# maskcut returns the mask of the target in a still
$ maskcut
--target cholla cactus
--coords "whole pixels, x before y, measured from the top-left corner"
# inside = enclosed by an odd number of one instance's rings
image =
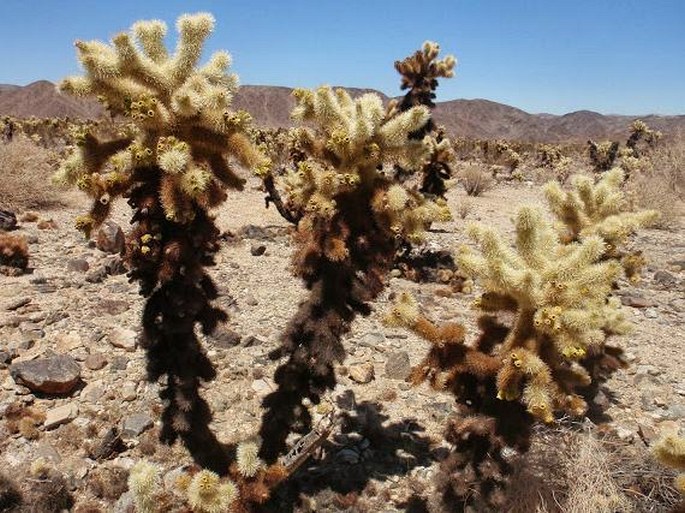
[[[413,170],[426,154],[422,141],[408,138],[428,121],[429,113],[427,107],[415,107],[404,112],[387,113],[378,95],[368,94],[353,100],[346,91],[322,87],[314,91],[295,90],[297,105],[292,115],[297,119],[312,123],[316,129],[303,131],[302,143],[308,156],[289,177],[289,196],[304,212],[296,234],[297,249],[294,259],[296,273],[304,279],[310,294],[290,323],[282,339],[282,347],[274,356],[287,355],[288,359],[276,371],[277,390],[264,399],[266,410],[259,433],[264,442],[259,455],[269,463],[284,451],[286,435],[295,426],[305,431],[311,429],[311,416],[302,402],[306,397],[316,404],[324,391],[335,386],[334,364],[343,360],[345,352],[340,339],[357,313],[367,314],[370,310],[368,302],[377,296],[383,288],[384,276],[391,266],[399,240],[421,240],[424,225],[443,213],[443,207],[428,206],[421,196],[396,184],[388,177],[387,166],[399,163]]]
[[[464,344],[464,327],[453,323],[438,327],[421,314],[415,300],[404,294],[387,317],[390,323],[409,327],[432,344],[429,354],[413,371],[411,379],[415,384],[427,381],[436,389],[449,391],[456,397],[460,415],[449,423],[446,437],[454,446],[454,453],[443,464],[438,485],[444,500],[462,505],[483,499],[491,508],[501,507],[510,463],[503,455],[502,448],[511,447],[523,451],[528,449],[532,421],[553,422],[556,413],[580,416],[586,412],[586,401],[609,371],[622,367],[621,350],[606,344],[608,335],[625,333],[629,329],[618,300],[609,297],[613,283],[622,269],[615,260],[601,260],[606,246],[600,237],[592,236],[578,242],[563,244],[552,226],[536,208],[524,207],[516,214],[516,248],[510,248],[492,228],[474,225],[469,228],[469,234],[479,245],[479,252],[463,249],[458,259],[461,271],[479,280],[486,292],[474,303],[484,314],[479,321],[481,334],[474,344]],[[502,324],[495,315],[506,313],[514,315],[511,325]]]
[[[107,217],[114,199],[123,195],[134,210],[132,231],[126,237],[125,259],[131,269],[129,276],[140,283],[141,294],[149,298],[143,312],[143,346],[148,350],[148,377],[153,381],[164,375],[168,377],[160,395],[165,401],[161,439],[171,443],[180,436],[197,460],[218,470],[227,470],[220,445],[208,428],[211,417],[209,407],[199,394],[200,381],[213,379],[216,372],[203,352],[194,331],[196,323],[208,335],[227,314],[211,305],[218,291],[203,267],[213,264],[213,254],[217,251],[219,231],[208,211],[226,199],[225,188],[241,189],[244,181],[238,176],[234,163],[257,170],[269,165],[245,135],[250,115],[229,110],[237,83],[237,77],[227,72],[231,57],[225,52],[216,52],[204,66],[197,67],[205,40],[214,28],[214,18],[209,14],[182,15],[177,22],[179,37],[176,51],[170,55],[163,44],[167,26],[161,21],[139,21],[129,33],[117,34],[110,45],[95,41],[75,43],[86,76],[69,78],[61,83],[62,90],[80,96],[96,96],[111,112],[131,120],[125,133],[115,140],[100,141],[88,129],[81,132],[78,146],[62,165],[57,179],[79,187],[95,199],[90,213],[77,219],[77,225],[87,234]]]
[[[163,489],[163,484],[160,475],[160,470],[158,466],[143,460],[138,462],[131,468],[128,479],[128,486],[138,513],[154,513],[158,511],[158,496]]]
[[[440,47],[437,43],[430,41],[425,41],[421,50],[417,50],[414,54],[400,61],[395,61],[395,68],[402,77],[401,90],[410,89],[401,102],[400,110],[405,111],[415,106],[422,105],[429,107],[434,107],[435,91],[438,85],[438,77],[450,78],[454,76],[454,68],[456,64],[455,56],[449,55],[439,60]],[[429,125],[422,128],[426,132],[431,131],[435,126]]]
[[[202,513],[224,513],[231,510],[232,506],[239,498],[239,492],[236,484],[229,479],[222,480],[217,474],[208,470],[200,470],[192,479],[188,485],[187,490],[187,499],[189,504],[195,512]]]
[[[588,149],[590,161],[595,171],[600,172],[606,171],[612,168],[619,152],[619,142],[614,142],[606,141],[598,144],[591,140],[588,140]]]
[[[660,462],[681,472],[676,479],[676,487],[685,495],[685,438],[679,437],[673,434],[663,437],[654,447],[653,450],[655,456]]]
[[[650,150],[655,148],[658,142],[662,138],[662,133],[651,129],[642,120],[636,119],[630,126],[630,135],[626,143],[626,147],[632,151],[632,156],[638,158]],[[644,145],[641,149],[639,142],[644,141]]]
[[[654,223],[659,217],[658,212],[651,210],[636,212],[628,212],[628,200],[620,187],[624,180],[624,172],[619,168],[615,168],[608,172],[596,183],[589,177],[579,175],[572,178],[572,189],[565,192],[557,182],[550,182],[544,186],[544,192],[552,212],[560,222],[558,229],[562,240],[567,242],[581,240],[593,236],[600,236],[607,246],[604,258],[622,260],[627,277],[634,281],[639,279],[640,266],[636,264],[639,253],[627,253],[620,249],[637,229]]]
[[[395,104],[399,110],[403,112],[417,106],[424,106],[430,108],[434,108],[435,91],[438,86],[438,77],[450,78],[454,76],[454,68],[457,60],[451,55],[438,59],[440,48],[438,44],[427,40],[423,45],[422,49],[400,61],[395,61],[395,68],[402,78],[401,90],[409,90],[400,101],[392,100],[391,109]],[[428,137],[427,142],[429,150],[427,157],[421,167],[421,192],[432,197],[444,197],[446,190],[445,181],[451,177],[451,164],[456,159],[449,138],[445,137],[444,128],[437,129],[433,121],[430,117],[420,130],[410,134],[410,139],[422,139]]]

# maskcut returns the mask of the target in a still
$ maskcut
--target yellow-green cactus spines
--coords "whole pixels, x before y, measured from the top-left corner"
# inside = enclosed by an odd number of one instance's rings
[[[640,262],[639,253],[627,253],[622,249],[629,237],[638,229],[653,224],[659,217],[658,212],[653,210],[631,212],[625,194],[620,188],[624,180],[624,173],[619,167],[607,172],[595,183],[592,178],[580,175],[572,177],[571,189],[565,190],[556,182],[550,182],[543,188],[550,209],[559,221],[558,230],[562,241],[581,241],[590,237],[600,237],[605,244],[604,259],[613,259],[622,261],[627,277],[634,281],[639,279]]]
[[[675,485],[681,493],[685,494],[685,438],[673,434],[669,434],[661,439],[653,448],[653,452],[656,458],[662,463],[680,472],[676,478]]]
[[[178,198],[186,197],[209,207],[214,206],[220,196],[217,191],[226,188],[241,188],[243,182],[226,160],[230,155],[240,164],[253,170],[268,166],[268,162],[250,143],[245,132],[249,114],[230,111],[232,97],[237,87],[237,77],[229,73],[230,57],[226,52],[216,52],[205,66],[197,66],[204,42],[213,29],[214,19],[210,14],[201,13],[194,15],[183,15],[178,21],[179,40],[175,53],[170,55],[164,49],[165,24],[158,20],[137,22],[128,33],[120,33],[114,37],[111,45],[95,41],[75,43],[85,72],[84,76],[67,78],[59,85],[63,91],[79,96],[96,96],[112,113],[129,119],[133,128],[130,134],[112,141],[100,141],[88,131],[82,133],[71,157],[65,161],[58,173],[58,180],[71,184],[77,184],[98,201],[106,192],[113,199],[124,194],[133,185],[136,168],[155,167],[164,172],[168,190],[178,191]],[[170,218],[182,223],[192,219],[191,202],[174,199],[175,194],[168,194],[164,210]],[[89,177],[117,172],[116,183],[99,183]],[[100,214],[94,217],[96,227],[102,220]]]

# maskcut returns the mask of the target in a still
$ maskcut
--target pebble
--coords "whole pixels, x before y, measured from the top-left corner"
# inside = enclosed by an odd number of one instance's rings
[[[94,371],[102,369],[107,363],[106,359],[102,353],[92,353],[87,356],[83,364],[89,369]]]
[[[122,386],[121,390],[122,400],[128,402],[135,400],[137,397],[136,385],[131,382],[127,382]]]
[[[361,384],[365,384],[371,382],[375,377],[375,373],[373,364],[369,362],[365,362],[367,363],[358,364],[350,366],[349,371],[349,375],[352,380],[356,382]]]
[[[134,438],[151,428],[154,424],[153,419],[147,414],[138,413],[125,418],[122,427],[122,437],[127,438]]]
[[[263,255],[266,251],[266,245],[259,243],[255,243],[251,245],[250,252],[252,256],[259,256]]]
[[[111,345],[118,348],[124,349],[125,351],[132,352],[136,350],[136,343],[137,335],[135,331],[127,328],[115,328],[109,333],[108,339]]]
[[[46,418],[44,422],[44,427],[47,429],[51,429],[67,423],[73,420],[78,416],[79,410],[78,405],[74,403],[70,403],[50,409],[46,412]]]
[[[85,259],[81,258],[75,258],[68,261],[67,266],[68,271],[75,272],[83,273],[89,270],[89,263]]]

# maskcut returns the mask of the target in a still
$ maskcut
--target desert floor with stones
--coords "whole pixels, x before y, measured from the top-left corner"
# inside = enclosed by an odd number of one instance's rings
[[[159,403],[156,384],[145,381],[145,355],[135,344],[143,300],[124,274],[118,256],[100,250],[73,227],[73,218],[87,208],[87,201],[74,197],[69,208],[41,212],[39,218],[53,223],[22,222],[18,232],[29,239],[31,273],[16,277],[0,276],[0,419],[0,469],[30,488],[31,466],[47,465],[64,475],[77,505],[97,505],[107,511],[126,511],[131,507],[125,479],[126,471],[142,457],[161,464],[167,480],[192,461],[182,446],[166,447],[157,442]],[[442,297],[440,284],[419,284],[396,277],[395,272],[371,316],[357,320],[345,342],[349,355],[338,373],[340,382],[329,400],[314,408],[321,418],[335,409],[338,420],[334,431],[322,448],[274,498],[274,511],[421,511],[413,495],[430,496],[431,474],[443,453],[440,433],[454,401],[425,387],[411,388],[404,380],[411,366],[420,362],[427,344],[409,332],[384,326],[381,319],[391,294],[411,289],[431,319],[463,321],[474,336],[476,313],[469,307],[478,292]],[[272,389],[271,376],[277,364],[267,357],[306,291],[290,271],[290,227],[273,208],[267,209],[255,180],[242,194],[232,194],[218,213],[218,226],[226,233],[212,275],[221,290],[218,302],[229,314],[231,319],[203,342],[219,374],[203,391],[214,412],[213,430],[228,444],[257,432],[261,414],[260,399]],[[675,230],[643,229],[631,243],[646,255],[648,264],[638,285],[623,281],[618,292],[634,323],[634,332],[617,341],[626,351],[631,365],[602,386],[593,425],[574,426],[570,421],[556,429],[589,430],[639,460],[649,460],[648,446],[663,432],[685,429],[685,229],[681,218]],[[508,236],[512,233],[510,218],[520,203],[543,204],[539,186],[501,184],[472,201],[473,209],[465,219],[437,225],[428,235],[428,246],[453,250],[468,242],[462,228],[467,221],[485,220]],[[650,496],[639,484],[618,480],[645,511],[665,511],[656,498]],[[465,197],[463,191],[454,187],[447,196],[454,213]],[[127,229],[128,206],[120,203],[112,220]],[[663,469],[666,482],[672,474]]]

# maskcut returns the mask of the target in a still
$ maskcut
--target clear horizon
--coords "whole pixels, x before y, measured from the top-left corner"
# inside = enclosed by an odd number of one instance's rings
[[[673,0],[592,2],[588,0],[551,2],[539,0],[494,0],[478,2],[427,0],[419,9],[414,1],[398,0],[388,7],[386,2],[350,0],[344,4],[298,0],[286,2],[223,2],[211,0],[121,1],[114,6],[92,0],[53,1],[47,0],[4,0],[0,5],[0,84],[26,85],[42,79],[56,82],[67,75],[80,73],[73,45],[75,39],[109,41],[114,34],[127,30],[137,19],[163,19],[169,27],[168,44],[175,45],[175,18],[185,12],[210,11],[217,20],[215,31],[208,41],[206,54],[223,48],[233,55],[233,69],[242,84],[313,88],[321,84],[376,89],[391,97],[402,94],[393,62],[415,51],[426,39],[439,42],[443,53],[457,56],[456,78],[440,81],[437,100],[484,99],[513,106],[530,113],[563,114],[580,110],[622,115],[685,115],[685,2]]]

